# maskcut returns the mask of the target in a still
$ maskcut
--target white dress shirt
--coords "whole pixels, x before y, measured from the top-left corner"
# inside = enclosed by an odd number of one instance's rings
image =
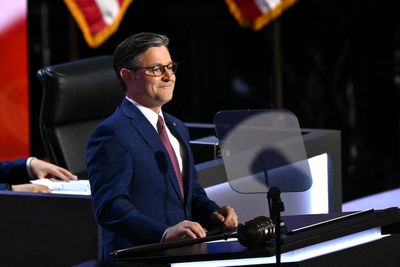
[[[161,115],[164,120],[164,116],[161,110],[159,114],[156,113],[152,110],[148,108],[141,105],[128,97],[125,98],[128,100],[132,103],[138,108],[151,124],[155,129],[158,132],[157,127],[158,115]],[[168,127],[166,123],[165,125],[168,137],[176,155],[178,160],[179,166],[182,173],[182,158],[180,144],[176,137],[173,136]]]

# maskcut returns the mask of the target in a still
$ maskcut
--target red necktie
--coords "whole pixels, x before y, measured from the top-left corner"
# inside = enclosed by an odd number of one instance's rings
[[[174,168],[175,173],[177,177],[178,182],[182,196],[184,196],[184,193],[182,175],[177,158],[177,157],[169,140],[165,126],[163,118],[159,115],[158,118],[157,126],[159,135],[168,153]]]

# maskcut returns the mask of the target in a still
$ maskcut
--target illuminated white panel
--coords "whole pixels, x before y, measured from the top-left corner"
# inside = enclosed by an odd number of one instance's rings
[[[281,197],[285,206],[285,211],[281,214],[285,216],[292,215],[328,213],[329,209],[328,173],[328,156],[326,153],[311,158],[308,160],[313,181],[312,187],[308,190],[303,192],[282,192]],[[234,207],[239,217],[239,221],[242,222],[247,221],[262,215],[269,216],[266,194],[241,194],[235,191],[230,187],[228,182],[205,188],[208,196],[220,205],[224,205],[228,204],[233,207]]]
[[[377,209],[383,209],[391,207],[400,207],[400,188],[399,188],[375,194],[358,199],[347,202],[342,205],[342,211],[354,211],[370,209],[370,208]]]
[[[313,178],[313,185],[311,189],[310,198],[310,213],[329,213],[329,207],[328,176],[328,162],[327,158],[328,156],[326,153],[321,155],[313,157],[309,159],[309,163],[311,174]]]

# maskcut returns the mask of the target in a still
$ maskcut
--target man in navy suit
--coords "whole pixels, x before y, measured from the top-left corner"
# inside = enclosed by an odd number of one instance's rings
[[[34,157],[27,158],[23,158],[12,161],[0,161],[0,190],[10,190],[20,192],[34,192],[49,193],[50,189],[46,186],[42,185],[29,183],[30,179],[47,178],[52,178],[56,177],[63,180],[76,180],[77,177],[65,169],[48,162],[38,159]]]
[[[119,45],[114,52],[114,68],[124,90],[126,97],[114,113],[96,128],[89,141],[87,153],[87,167],[91,185],[94,214],[97,221],[102,228],[102,260],[111,260],[110,254],[113,250],[151,243],[178,240],[184,238],[204,238],[207,230],[217,225],[232,229],[238,225],[237,216],[233,208],[226,206],[220,207],[208,198],[203,188],[199,185],[189,142],[190,138],[187,128],[180,120],[162,111],[161,107],[172,99],[174,86],[176,79],[175,75],[177,64],[172,61],[168,48],[168,37],[152,33],[139,33],[128,38]],[[173,149],[173,155],[169,154],[159,135],[157,125],[160,116],[165,122],[168,138]],[[177,161],[175,170],[173,157]],[[182,193],[179,183],[183,183]],[[178,179],[181,175],[183,182]]]

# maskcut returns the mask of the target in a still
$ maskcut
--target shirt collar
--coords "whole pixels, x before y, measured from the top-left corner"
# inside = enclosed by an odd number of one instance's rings
[[[132,99],[127,96],[126,95],[126,99],[136,106],[142,113],[156,130],[157,130],[157,126],[158,116],[159,115],[164,119],[161,109],[159,114],[156,113],[152,110],[138,103]]]

